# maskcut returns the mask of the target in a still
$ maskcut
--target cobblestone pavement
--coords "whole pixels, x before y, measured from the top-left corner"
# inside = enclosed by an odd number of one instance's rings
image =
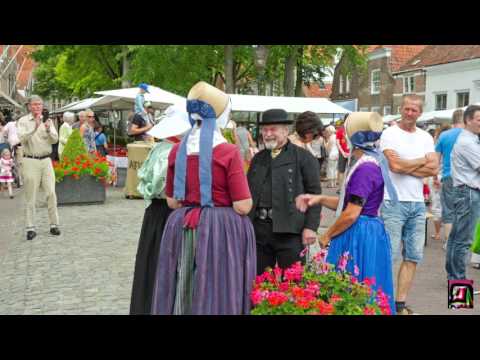
[[[32,241],[26,241],[23,225],[23,197],[21,193],[13,200],[0,196],[0,314],[128,314],[135,257],[144,209],[144,200],[126,200],[120,188],[108,188],[106,204],[100,205],[59,207],[62,235],[58,237],[51,236],[48,231],[47,209],[43,207],[37,210],[38,236]],[[445,255],[440,243],[429,239],[424,262],[419,267],[407,302],[420,314],[480,314],[480,296],[476,296],[476,306],[475,310],[452,311],[447,309],[447,295],[446,276],[444,268]],[[325,209],[321,226],[327,226],[333,222],[333,212]],[[478,288],[480,283],[480,271],[469,268],[468,272]],[[429,224],[429,236],[434,224]],[[332,190],[326,189],[327,193],[333,194]]]
[[[22,222],[11,223],[11,243],[6,246],[6,253],[0,259],[0,314],[128,314],[135,257],[144,208],[144,200],[126,200],[121,189],[108,189],[107,200],[104,205],[75,206],[59,207],[62,234],[56,237],[49,234],[47,211],[44,207],[37,210],[37,237],[32,241],[26,241],[23,226],[23,211],[19,211]],[[21,196],[14,200],[20,206],[23,200]],[[0,208],[4,208],[6,200],[0,199]],[[2,210],[2,224],[7,220],[5,214]]]

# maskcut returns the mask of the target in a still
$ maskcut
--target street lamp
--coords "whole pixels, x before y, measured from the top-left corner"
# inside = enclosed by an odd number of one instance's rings
[[[264,74],[267,62],[268,54],[268,48],[264,45],[253,45],[254,51],[254,61],[258,76],[257,81],[257,89],[258,95],[264,95],[261,85],[262,85],[264,78]],[[256,126],[256,138],[257,148],[259,145],[259,127],[260,113],[257,113]]]
[[[261,85],[264,79],[264,75],[267,62],[268,54],[268,48],[264,45],[254,45],[255,65],[258,75],[258,95],[263,95],[263,92],[261,90]]]

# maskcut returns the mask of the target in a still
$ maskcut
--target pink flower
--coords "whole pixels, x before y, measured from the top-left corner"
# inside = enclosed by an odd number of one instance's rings
[[[263,273],[262,275],[257,275],[256,278],[255,283],[258,285],[264,282],[265,278]]]
[[[347,250],[340,258],[338,264],[338,269],[343,272],[345,271],[348,263],[349,253]]]
[[[289,289],[290,284],[287,282],[281,282],[279,286],[279,290],[283,292],[287,292]]]
[[[313,296],[317,296],[320,290],[320,286],[318,283],[311,281],[309,281],[306,288],[306,291]]]
[[[355,276],[359,276],[360,272],[358,266],[356,265],[354,265],[354,274]]]
[[[279,282],[281,281],[282,273],[282,269],[280,267],[276,266],[273,271],[274,271],[274,275],[276,280]]]
[[[299,256],[302,257],[303,257],[307,254],[308,250],[308,247],[306,247],[300,252]]]
[[[375,277],[371,277],[371,278],[366,277],[363,282],[366,285],[370,287],[375,284]]]
[[[263,291],[258,289],[255,289],[251,294],[251,300],[253,304],[253,305],[257,305],[261,303],[264,299]]]
[[[287,281],[299,281],[302,279],[303,275],[303,267],[300,262],[297,262],[289,268],[284,271],[284,276]]]
[[[320,249],[312,258],[315,262],[319,263],[323,263],[325,261],[327,254],[327,250],[325,249]]]

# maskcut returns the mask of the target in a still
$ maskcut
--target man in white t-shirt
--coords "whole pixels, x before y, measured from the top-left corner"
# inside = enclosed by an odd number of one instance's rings
[[[389,163],[390,176],[398,194],[399,202],[395,205],[390,200],[385,190],[385,200],[381,210],[381,214],[391,241],[393,263],[399,260],[401,247],[403,244],[402,259],[398,275],[396,298],[397,314],[410,314],[414,313],[405,304],[406,298],[414,277],[417,264],[422,260],[423,256],[426,211],[423,192],[423,178],[437,175],[439,167],[439,159],[435,152],[433,138],[425,131],[415,126],[423,110],[423,102],[421,98],[415,95],[406,95],[403,100],[401,108],[401,118],[396,126],[389,127],[383,132],[380,142],[380,146]]]

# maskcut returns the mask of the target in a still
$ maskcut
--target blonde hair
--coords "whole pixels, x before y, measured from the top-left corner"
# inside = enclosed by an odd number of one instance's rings
[[[11,155],[11,153],[9,149],[8,148],[4,148],[1,153],[1,157],[3,157],[6,153],[7,155],[7,153]]]
[[[328,125],[330,126],[327,126],[325,130],[331,135],[332,134],[336,133],[336,130],[334,126],[332,125]]]
[[[420,109],[423,113],[423,108],[424,102],[423,98],[418,95],[414,94],[410,94],[403,96],[401,106],[401,108],[403,108],[407,100],[411,102],[415,102],[419,104]]]
[[[452,116],[452,124],[461,124],[463,121],[463,117],[464,113],[463,109],[458,109],[456,110],[455,110]]]

